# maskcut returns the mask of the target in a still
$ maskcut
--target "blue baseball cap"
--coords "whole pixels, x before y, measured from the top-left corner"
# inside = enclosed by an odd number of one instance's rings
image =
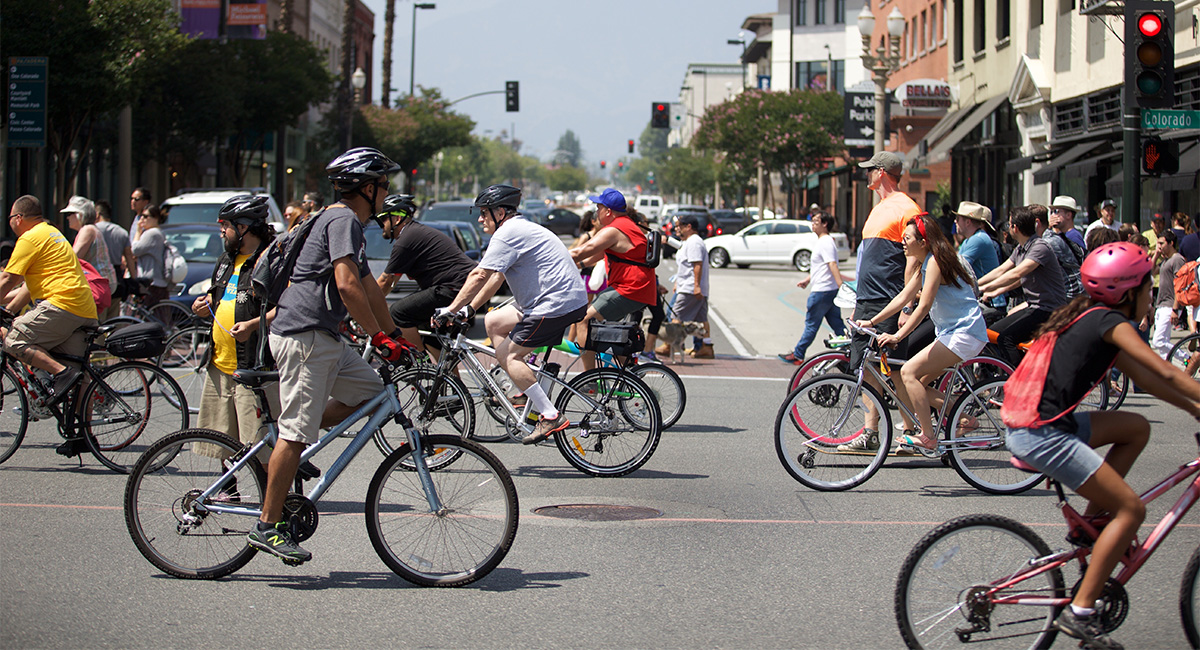
[[[606,188],[599,196],[588,196],[589,200],[599,205],[602,205],[616,212],[625,212],[627,208],[626,200],[622,193],[613,188]]]

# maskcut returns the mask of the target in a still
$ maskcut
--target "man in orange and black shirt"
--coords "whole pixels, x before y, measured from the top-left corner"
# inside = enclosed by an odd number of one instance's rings
[[[914,201],[898,189],[903,167],[901,159],[893,152],[877,152],[869,161],[858,163],[866,170],[869,188],[879,196],[880,202],[872,209],[864,226],[862,240],[858,248],[855,320],[869,320],[883,310],[892,299],[902,291],[906,277],[902,238],[905,224],[922,211]],[[879,445],[878,427],[879,415],[868,400],[865,428],[860,436],[842,447],[854,451],[875,451]],[[858,368],[870,338],[856,333],[852,339],[850,361],[851,367]],[[900,314],[876,324],[879,332],[894,333],[898,331]],[[905,345],[902,340],[897,355],[903,358]],[[876,384],[868,374],[867,383]],[[907,314],[912,306],[906,306],[903,313]]]

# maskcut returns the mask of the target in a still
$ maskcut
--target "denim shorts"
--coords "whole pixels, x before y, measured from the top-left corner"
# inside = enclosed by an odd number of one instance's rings
[[[1072,413],[1078,428],[1073,434],[1051,424],[1036,429],[1024,428],[1009,429],[1006,439],[1007,448],[1014,455],[1040,471],[1076,491],[1103,465],[1103,459],[1089,444],[1092,432],[1091,425],[1091,413]]]

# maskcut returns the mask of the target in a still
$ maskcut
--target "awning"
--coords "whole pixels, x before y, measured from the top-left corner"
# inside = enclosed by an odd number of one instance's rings
[[[1200,172],[1200,144],[1194,144],[1179,155],[1179,169],[1177,173],[1170,175],[1152,179],[1152,185],[1157,189],[1164,192],[1175,191],[1185,191],[1197,188],[1198,172]]]
[[[1044,184],[1054,180],[1059,169],[1100,146],[1103,142],[1094,140],[1075,145],[1057,156],[1033,174],[1033,184]],[[1095,165],[1093,161],[1090,173],[1095,173]]]
[[[1009,98],[1005,94],[994,97],[979,105],[946,136],[939,141],[930,152],[928,156],[928,164],[934,164],[948,159],[950,150],[977,127],[983,120],[997,109],[1004,102]]]
[[[1033,156],[1029,156],[1008,161],[1005,165],[1005,174],[1017,174],[1031,168],[1034,157]]]
[[[960,109],[960,110],[949,112],[937,122],[920,142],[907,153],[907,159],[913,161],[915,165],[919,162],[922,146],[927,152],[931,144],[935,145],[940,139],[957,125],[959,121],[969,113],[969,109]]]

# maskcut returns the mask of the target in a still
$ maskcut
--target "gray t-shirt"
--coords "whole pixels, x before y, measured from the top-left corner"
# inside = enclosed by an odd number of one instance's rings
[[[115,223],[104,221],[96,221],[95,224],[106,244],[111,263],[114,268],[121,267],[124,249],[131,244],[128,231]]]
[[[520,311],[524,316],[547,317],[562,316],[587,305],[587,297],[581,276],[562,241],[548,229],[517,216],[505,221],[495,232],[478,267],[504,274]]]
[[[159,287],[169,286],[166,279],[163,259],[165,246],[165,237],[159,228],[150,228],[141,234],[137,241],[131,242],[131,248],[136,260],[137,269],[133,277],[142,278],[148,278],[152,280],[152,286]]]
[[[1173,306],[1174,298],[1174,279],[1176,274],[1186,262],[1185,258],[1177,252],[1160,266],[1160,277],[1158,295],[1155,307],[1169,307]]]
[[[292,282],[284,291],[280,299],[276,316],[271,326],[271,332],[278,335],[294,334],[312,330],[325,330],[337,338],[339,325],[348,313],[333,277],[333,261],[348,257],[359,267],[359,278],[370,275],[365,250],[365,238],[362,224],[352,210],[340,206],[329,208],[319,216],[297,257],[292,273]]]
[[[1022,290],[1029,307],[1045,310],[1053,311],[1067,302],[1064,275],[1054,252],[1044,239],[1034,236],[1015,249],[1010,259],[1014,265],[1020,265],[1026,258],[1037,262],[1038,267],[1022,278]]]

